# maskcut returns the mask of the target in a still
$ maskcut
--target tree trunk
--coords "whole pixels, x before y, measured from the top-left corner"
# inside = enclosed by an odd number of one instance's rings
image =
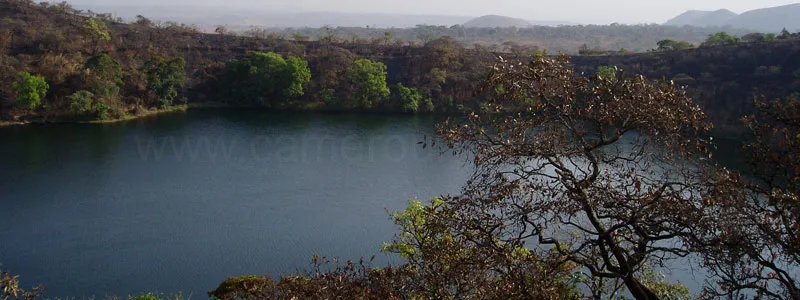
[[[647,287],[643,285],[631,274],[623,279],[625,284],[629,291],[635,299],[640,300],[656,300],[660,298]]]

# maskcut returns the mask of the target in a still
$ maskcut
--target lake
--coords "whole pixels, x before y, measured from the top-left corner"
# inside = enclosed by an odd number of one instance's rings
[[[390,241],[397,229],[389,218],[389,212],[404,209],[409,198],[427,199],[441,194],[458,193],[470,173],[465,159],[420,146],[418,142],[433,135],[434,126],[442,117],[401,115],[287,114],[232,110],[195,110],[113,124],[76,124],[34,125],[0,128],[0,260],[4,270],[20,275],[24,286],[45,285],[47,297],[80,297],[139,294],[148,292],[181,293],[202,299],[227,277],[255,274],[277,277],[309,269],[314,254],[355,261],[377,255],[373,266],[402,263],[398,258],[380,253],[382,243]],[[669,262],[668,279],[679,280],[694,292],[699,292],[705,278],[697,262],[682,260]],[[738,141],[721,139],[719,160],[730,163],[736,161]]]
[[[204,110],[164,115],[117,124],[77,124],[37,125],[0,128],[0,262],[5,270],[20,275],[23,286],[45,285],[45,297],[75,297],[136,294],[152,291],[168,293],[181,292],[201,299],[227,277],[253,274],[277,276],[308,268],[314,254],[356,260],[378,254],[375,265],[385,265],[395,259],[380,253],[381,243],[390,241],[396,229],[386,212],[403,209],[410,198],[426,199],[443,193],[457,193],[469,174],[463,159],[422,148],[417,142],[432,134],[436,119],[424,116],[285,114],[232,110]]]

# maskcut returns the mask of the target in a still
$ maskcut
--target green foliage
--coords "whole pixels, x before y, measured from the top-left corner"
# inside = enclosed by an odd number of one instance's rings
[[[349,71],[349,76],[350,82],[355,86],[355,92],[353,99],[357,106],[364,108],[371,108],[380,104],[389,97],[391,93],[387,85],[386,79],[387,75],[387,68],[382,62],[374,62],[368,59],[359,59],[353,63]]]
[[[16,80],[13,85],[13,89],[17,95],[16,98],[17,103],[24,108],[33,110],[41,106],[44,98],[48,91],[49,85],[43,77],[31,74],[27,72],[19,72]]]
[[[750,33],[743,36],[742,35],[741,41],[751,43],[755,43],[770,42],[775,40],[777,36],[773,33],[766,34],[762,33]]]
[[[446,70],[439,68],[432,68],[430,72],[427,77],[427,82],[424,87],[428,91],[427,95],[432,97],[432,93],[442,93],[442,86],[446,83],[447,79],[447,74]]]
[[[437,298],[446,299],[575,299],[579,292],[572,283],[568,275],[573,268],[559,259],[544,259],[534,251],[519,244],[505,244],[496,240],[495,246],[503,249],[504,257],[500,259],[488,253],[487,246],[476,243],[467,236],[455,233],[459,230],[456,223],[458,211],[449,206],[443,198],[433,198],[427,203],[412,199],[405,210],[393,213],[392,217],[400,230],[391,243],[383,244],[383,252],[400,254],[417,272],[412,280],[425,288],[423,299]],[[511,270],[504,269],[512,265]]]
[[[171,106],[178,95],[178,88],[183,87],[186,76],[185,68],[186,64],[183,58],[176,58],[171,60],[167,60],[162,57],[155,57],[146,63],[144,69],[148,82],[147,87],[157,95],[159,99],[159,106],[164,107]]]
[[[617,73],[617,69],[614,65],[614,67],[606,66],[599,66],[596,74],[599,78],[607,80],[615,80],[616,78]]]
[[[292,35],[294,40],[297,41],[305,41],[309,40],[309,37],[301,34],[297,32],[294,32]]]
[[[401,230],[393,242],[384,244],[382,248],[383,252],[390,253],[396,253],[405,259],[412,260],[419,259],[420,252],[418,250],[417,244],[436,241],[453,241],[453,236],[446,232],[438,232],[431,228],[424,226],[430,223],[427,218],[435,218],[437,213],[439,213],[443,205],[442,200],[435,198],[430,201],[430,206],[423,206],[422,202],[416,199],[409,200],[406,210],[393,213],[392,217],[395,223],[399,225]]]
[[[95,100],[95,95],[90,92],[85,90],[81,90],[67,97],[70,102],[70,111],[77,116],[97,120],[106,120],[109,116],[109,107],[104,103]]]
[[[137,296],[132,299],[136,300],[160,300],[162,299],[152,293],[148,293],[146,294]]]
[[[739,42],[739,38],[730,35],[726,32],[718,32],[709,36],[706,41],[701,46],[713,46],[726,45],[735,44]]]
[[[267,53],[257,52],[251,52],[246,58],[228,62],[224,82],[233,101],[248,105],[271,106],[279,106],[286,105],[290,99],[304,95],[304,84],[311,80],[311,72],[306,61],[300,58],[290,56],[286,60],[279,54],[272,52]]]
[[[424,100],[418,89],[405,87],[402,83],[398,83],[395,88],[395,93],[400,110],[404,112],[417,112],[419,108],[420,103]]]
[[[84,24],[84,28],[92,34],[96,39],[104,41],[110,41],[110,35],[109,30],[106,24],[103,20],[95,18],[88,18]]]
[[[599,56],[608,55],[608,51],[606,51],[598,47],[591,48],[586,44],[585,44],[580,47],[578,51],[579,55],[586,56]]]
[[[645,263],[639,272],[642,284],[643,284],[649,288],[658,295],[659,299],[668,300],[687,300],[691,299],[688,288],[679,282],[674,283],[668,281],[663,273],[654,270],[654,269]]]
[[[104,98],[112,98],[119,95],[120,87],[123,83],[122,79],[123,77],[122,68],[119,62],[107,54],[100,54],[92,57],[86,62],[86,81],[92,91],[96,96]]]
[[[661,299],[670,300],[687,300],[691,299],[688,288],[679,282],[669,282],[664,274],[655,270],[645,262],[637,273],[636,276],[640,282]],[[623,294],[624,284],[621,279],[600,278],[592,277],[591,273],[585,270],[576,270],[573,276],[576,282],[591,287],[596,298],[612,300],[627,300],[631,298]],[[612,262],[617,262],[612,258]]]
[[[70,102],[70,108],[74,113],[79,114],[85,114],[92,111],[92,107],[94,95],[88,91],[82,90],[72,94],[67,98]]]
[[[329,89],[322,89],[324,90],[319,90],[316,94],[316,98],[323,102],[326,106],[333,107],[338,106],[341,104],[339,99],[336,96],[334,91]]]
[[[216,289],[209,292],[209,296],[211,296],[215,299],[230,299],[232,294],[238,293],[240,297],[244,297],[246,295],[253,297],[264,294],[267,289],[271,289],[274,288],[274,283],[270,278],[261,276],[249,275],[250,276],[230,277],[228,278],[219,285]]]
[[[106,104],[101,102],[98,102],[93,104],[92,108],[93,112],[94,115],[97,120],[107,120],[109,117],[109,112],[110,108]]]
[[[672,51],[685,50],[694,48],[694,45],[686,41],[680,41],[680,42],[670,39],[666,39],[660,41],[657,43],[658,47],[655,51]]]

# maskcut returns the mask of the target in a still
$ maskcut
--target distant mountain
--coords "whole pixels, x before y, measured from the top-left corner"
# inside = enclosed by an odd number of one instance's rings
[[[695,26],[702,27],[719,27],[724,26],[730,24],[731,21],[739,15],[729,10],[725,9],[721,9],[709,13],[704,16],[700,19],[696,21]]]
[[[778,32],[784,28],[792,32],[800,31],[800,4],[793,4],[784,6],[754,10],[741,14],[732,21],[731,25],[735,27],[744,28],[762,31]]]
[[[488,28],[505,27],[514,27],[523,28],[530,27],[533,25],[527,21],[520,19],[496,15],[488,15],[479,17],[469,21],[463,24],[464,27]]]
[[[700,11],[694,10],[686,12],[666,22],[664,25],[679,26],[716,27],[722,27],[727,26],[744,29],[767,32],[778,32],[784,28],[794,32],[800,30],[800,3],[790,5],[753,10],[741,14],[737,14],[725,9],[714,11]]]
[[[690,26],[712,12],[710,11],[689,10],[667,21],[664,25],[673,26],[684,26],[688,25]]]
[[[679,26],[685,26],[687,25],[701,27],[709,27],[714,26],[718,27],[727,25],[730,21],[738,16],[737,14],[726,9],[723,9],[715,11],[698,11],[696,10],[688,11],[666,22],[664,25]]]

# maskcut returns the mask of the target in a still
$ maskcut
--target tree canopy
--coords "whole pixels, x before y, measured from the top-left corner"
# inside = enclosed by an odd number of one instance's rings
[[[19,72],[17,78],[18,79],[14,82],[13,89],[17,95],[16,98],[17,103],[24,108],[33,110],[41,106],[44,98],[48,91],[49,85],[43,77],[31,74],[27,72]]]
[[[658,46],[657,51],[670,51],[685,50],[694,48],[694,45],[686,41],[677,41],[670,39],[666,39],[658,42],[657,44]]]
[[[159,100],[159,105],[163,107],[170,106],[178,96],[178,89],[183,87],[186,75],[185,68],[186,63],[184,59],[180,57],[171,60],[167,60],[162,57],[155,57],[145,63],[144,71],[147,77],[147,87],[156,94]]]
[[[279,54],[272,52],[265,53],[261,52],[251,52],[244,59],[227,62],[226,72],[224,79],[231,101],[246,104],[272,107],[286,105],[293,98],[304,95],[304,85],[311,80],[311,72],[306,61],[297,57],[290,56],[286,59]]]
[[[380,62],[374,62],[365,58],[354,61],[349,70],[349,78],[355,89],[352,99],[359,107],[366,108],[374,107],[381,104],[389,97],[391,93],[386,81],[387,73],[387,66]]]
[[[622,286],[637,299],[654,299],[682,294],[674,285],[653,280],[652,274],[645,271],[649,265],[659,265],[671,257],[688,255],[685,229],[706,219],[702,195],[708,193],[709,187],[696,180],[703,175],[700,169],[687,167],[686,162],[707,156],[706,140],[702,137],[711,127],[705,115],[686,95],[682,88],[665,81],[649,81],[641,77],[623,78],[585,77],[573,71],[567,58],[537,57],[521,67],[517,62],[499,61],[484,88],[493,95],[485,111],[471,113],[467,122],[446,122],[438,127],[437,134],[453,151],[469,153],[476,171],[460,195],[444,197],[430,204],[438,225],[432,230],[439,230],[468,253],[476,251],[494,273],[501,277],[514,272],[520,257],[550,265],[551,270],[579,269],[577,284],[583,286],[595,296],[614,297]],[[390,249],[409,257],[414,255],[417,247],[408,247],[410,241],[425,242],[405,235],[431,236],[425,226],[409,226]],[[662,153],[658,159],[650,154],[653,150]]]
[[[724,31],[722,32],[718,32],[709,36],[706,40],[701,46],[715,46],[735,44],[739,41],[739,38],[731,35]]]
[[[418,112],[420,103],[423,102],[423,97],[417,89],[405,87],[402,83],[398,83],[395,88],[395,92],[394,95],[396,96],[398,104],[402,112]]]
[[[746,298],[756,295],[772,299],[800,299],[800,282],[797,277],[800,266],[800,185],[800,103],[797,99],[768,101],[763,98],[756,100],[757,112],[743,119],[743,123],[754,138],[744,143],[745,160],[752,171],[744,173],[723,169],[715,186],[716,191],[707,201],[715,204],[718,218],[705,229],[706,236],[695,244],[697,251],[701,253],[705,267],[710,269],[717,286],[706,287],[706,292],[712,296],[723,298]]]

